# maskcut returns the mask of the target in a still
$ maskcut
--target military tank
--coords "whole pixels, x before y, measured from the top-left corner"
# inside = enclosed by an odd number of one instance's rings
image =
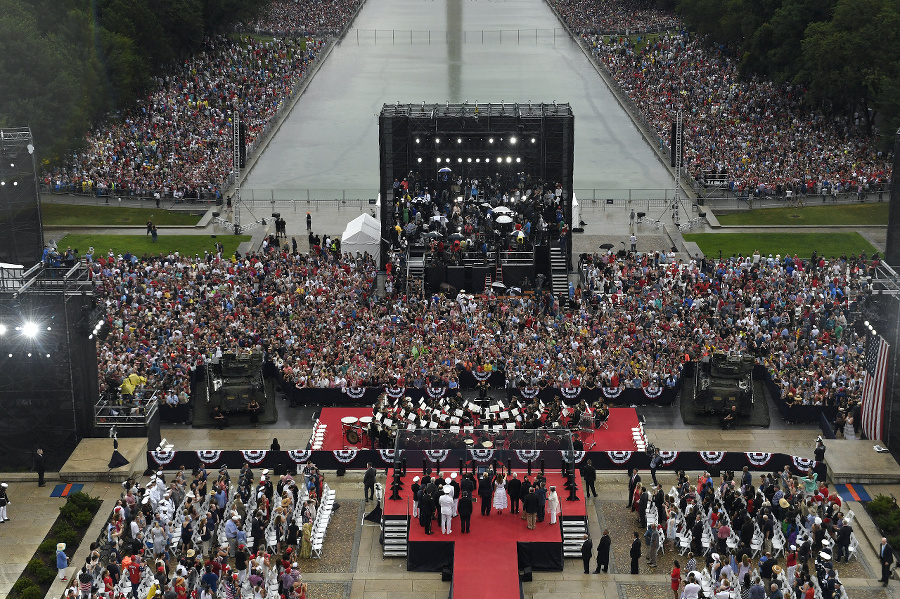
[[[214,364],[210,370],[210,379],[208,383],[208,400],[211,408],[217,406],[225,413],[234,413],[246,411],[251,399],[255,398],[263,410],[267,401],[262,371],[263,357],[260,351],[250,352],[226,352],[222,357],[218,365]]]
[[[752,410],[754,400],[753,369],[756,361],[752,356],[737,352],[722,353],[718,351],[711,356],[704,357],[695,370],[694,399],[694,413],[703,415],[716,414],[721,415],[731,411],[733,406],[737,406],[738,416],[748,416]]]

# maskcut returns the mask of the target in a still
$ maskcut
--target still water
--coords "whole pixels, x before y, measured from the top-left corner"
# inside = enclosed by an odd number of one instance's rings
[[[245,181],[244,189],[378,189],[378,114],[384,103],[505,102],[569,102],[575,115],[574,188],[668,188],[674,183],[575,42],[570,39],[544,0],[367,0],[346,37],[332,52]]]

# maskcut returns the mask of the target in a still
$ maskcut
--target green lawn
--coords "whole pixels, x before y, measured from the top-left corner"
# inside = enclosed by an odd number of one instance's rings
[[[198,223],[205,209],[199,207],[196,213],[169,211],[162,209],[138,208],[122,207],[111,205],[79,205],[48,203],[42,203],[41,208],[43,224],[54,226],[89,225],[104,226],[143,226],[150,220],[159,227],[180,225],[193,226]]]
[[[60,248],[71,247],[78,250],[83,257],[89,247],[94,246],[96,256],[106,256],[110,249],[117,255],[129,252],[139,256],[171,253],[176,251],[184,255],[203,254],[204,250],[215,252],[215,241],[220,241],[224,246],[226,256],[230,256],[237,248],[239,244],[252,238],[248,235],[221,235],[217,236],[201,235],[160,235],[156,244],[152,242],[151,237],[146,235],[113,235],[69,234],[57,242]]]
[[[727,226],[752,225],[817,225],[821,226],[840,225],[888,225],[889,202],[875,203],[836,205],[809,205],[803,208],[769,208],[726,214],[716,215],[720,224]]]
[[[858,254],[864,252],[869,255],[876,251],[874,247],[858,233],[700,233],[683,235],[685,240],[697,243],[707,257],[718,257],[720,250],[723,256],[752,254],[757,249],[763,254],[795,254],[807,260],[815,250],[819,255],[829,257],[843,254]]]

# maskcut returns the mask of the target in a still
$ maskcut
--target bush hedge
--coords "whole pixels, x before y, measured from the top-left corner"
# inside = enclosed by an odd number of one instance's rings
[[[892,496],[885,495],[878,495],[866,504],[866,508],[876,525],[882,532],[892,546],[900,546],[900,507]]]

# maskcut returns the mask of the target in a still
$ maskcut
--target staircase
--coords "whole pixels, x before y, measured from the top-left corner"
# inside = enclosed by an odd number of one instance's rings
[[[553,294],[562,299],[568,296],[569,289],[568,276],[568,270],[566,260],[558,245],[553,245],[550,249],[551,277],[551,287]]]
[[[583,536],[588,533],[587,522],[585,517],[578,516],[562,517],[562,537],[564,558],[582,558],[581,548],[584,542]]]
[[[382,522],[382,527],[384,540],[383,547],[383,558],[392,557],[407,557],[408,549],[409,519],[408,515],[384,515]]]

